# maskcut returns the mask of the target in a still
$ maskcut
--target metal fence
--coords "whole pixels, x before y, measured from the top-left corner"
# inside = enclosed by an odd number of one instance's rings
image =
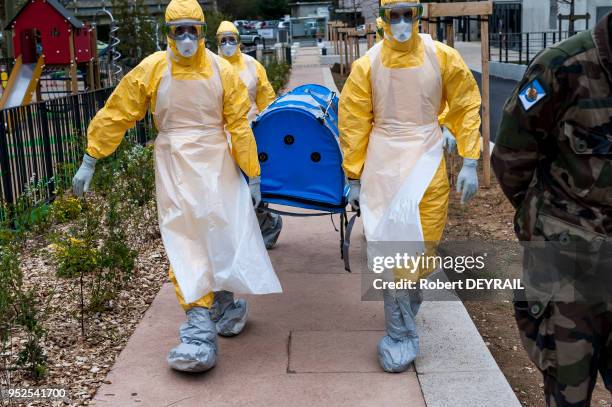
[[[85,148],[87,127],[98,110],[102,107],[112,91],[112,87],[99,90],[8,109],[0,110],[0,199],[9,204],[16,204],[22,196],[27,195],[30,202],[37,203],[48,202],[54,198],[55,190],[55,182],[58,177],[67,176],[64,171],[66,166],[78,164],[81,160]],[[128,134],[136,142],[145,144],[150,137],[153,126],[151,116],[147,115],[145,119],[137,124]],[[34,190],[36,195],[31,196]]]
[[[566,31],[564,32],[551,31],[549,32],[512,33],[491,33],[489,42],[490,48],[490,60],[495,62],[519,64],[528,64],[535,58],[538,53],[554,44],[570,37],[570,33]]]

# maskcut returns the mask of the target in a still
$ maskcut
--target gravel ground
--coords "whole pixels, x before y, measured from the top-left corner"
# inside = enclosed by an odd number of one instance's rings
[[[21,255],[21,265],[24,276],[24,286],[36,288],[38,305],[45,315],[42,319],[46,334],[41,343],[48,362],[48,373],[42,380],[36,381],[17,371],[11,372],[9,387],[37,387],[42,388],[59,387],[66,388],[70,401],[54,401],[54,405],[88,405],[126,343],[167,277],[168,264],[159,233],[154,208],[152,207],[142,215],[142,225],[130,237],[130,245],[138,250],[134,274],[116,300],[109,304],[106,312],[86,315],[84,319],[85,337],[81,334],[80,301],[80,288],[79,279],[65,279],[56,277],[48,240],[40,236],[29,238]],[[13,357],[18,350],[19,345],[25,341],[23,332],[16,331],[11,339]],[[27,405],[50,405],[48,401],[37,401]],[[86,294],[90,280],[85,277],[84,284]]]

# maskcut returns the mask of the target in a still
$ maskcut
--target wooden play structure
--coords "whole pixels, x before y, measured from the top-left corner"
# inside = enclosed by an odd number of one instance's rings
[[[481,38],[482,82],[482,125],[483,157],[490,157],[490,127],[489,54],[489,17],[493,12],[492,0],[455,3],[429,3],[423,4],[424,12],[420,27],[421,32],[430,34],[437,41],[438,26],[443,26],[447,45],[454,47],[455,34],[453,20],[464,17],[477,16],[480,22]],[[360,39],[366,37],[367,49],[374,45],[376,38],[376,24],[367,24],[365,32],[348,27],[344,22],[330,21],[327,28],[327,41],[333,45],[333,50],[339,57],[340,75],[349,75],[352,63],[361,56]],[[485,185],[490,186],[491,175],[490,160],[483,159],[483,176]]]
[[[32,101],[34,94],[41,100],[40,81],[43,71],[63,71],[70,79],[67,83],[67,92],[75,94],[79,91],[78,76],[78,67],[85,73],[88,89],[94,90],[100,82],[97,64],[97,44],[95,28],[79,20],[56,0],[30,0],[21,8],[7,25],[5,29],[11,31],[14,53],[15,63],[0,101],[0,109],[28,104]]]

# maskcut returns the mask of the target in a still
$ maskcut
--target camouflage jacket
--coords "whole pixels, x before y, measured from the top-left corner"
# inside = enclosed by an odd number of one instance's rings
[[[609,241],[612,234],[612,43],[612,14],[608,14],[593,30],[583,32],[542,52],[529,67],[523,79],[505,105],[503,116],[492,157],[493,168],[505,194],[517,210],[515,218],[515,230],[520,240],[559,240],[596,242]]]

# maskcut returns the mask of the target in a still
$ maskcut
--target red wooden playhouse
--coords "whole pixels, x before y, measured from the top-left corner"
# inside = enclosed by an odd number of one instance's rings
[[[89,24],[83,23],[61,4],[56,0],[30,0],[22,7],[9,22],[5,29],[11,31],[15,62],[15,66],[8,81],[7,90],[11,86],[24,79],[24,75],[30,78],[27,90],[23,96],[14,97],[11,105],[15,105],[15,101],[20,100],[19,104],[26,104],[31,100],[33,91],[39,89],[39,79],[42,74],[43,68],[69,68],[70,75],[69,88],[72,93],[78,93],[77,70],[77,64],[86,70],[90,89],[95,89],[99,76],[96,69],[97,51],[96,30]],[[3,99],[10,99],[10,96],[3,95]],[[0,100],[0,108],[6,107]],[[29,73],[24,74],[23,69]]]

